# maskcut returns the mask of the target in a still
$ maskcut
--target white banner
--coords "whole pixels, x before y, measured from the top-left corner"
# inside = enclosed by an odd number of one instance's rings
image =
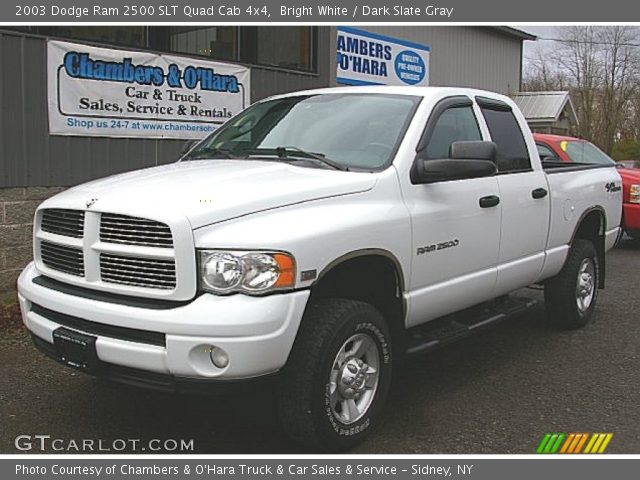
[[[51,134],[88,136],[197,139],[206,136],[250,104],[250,70],[243,66],[169,55],[110,49],[57,41],[48,41],[48,93],[49,129]]]
[[[429,63],[430,47],[401,39],[394,38],[349,27],[337,27],[337,83],[352,85],[406,85],[425,86],[429,84]]]

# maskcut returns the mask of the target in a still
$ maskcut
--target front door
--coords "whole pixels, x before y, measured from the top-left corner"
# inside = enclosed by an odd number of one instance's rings
[[[454,311],[468,307],[492,297],[497,276],[496,271],[500,242],[501,204],[493,205],[489,202],[479,200],[499,196],[498,178],[489,177],[440,182],[423,185],[410,183],[404,194],[412,218],[413,246],[411,284],[409,296],[410,307],[406,325],[413,326]],[[472,100],[467,97],[456,96],[442,100],[434,108],[428,123],[425,131],[426,139],[426,148],[421,156],[427,159],[437,159],[450,158],[450,147],[453,142],[469,140],[483,140],[474,111]]]

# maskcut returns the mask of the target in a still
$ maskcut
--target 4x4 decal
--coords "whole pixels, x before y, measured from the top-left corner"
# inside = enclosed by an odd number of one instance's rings
[[[605,189],[608,193],[612,193],[621,191],[621,186],[616,184],[615,182],[610,182],[605,185]]]

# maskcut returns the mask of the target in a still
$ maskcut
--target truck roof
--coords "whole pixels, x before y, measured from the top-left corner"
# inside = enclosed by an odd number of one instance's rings
[[[493,92],[477,89],[462,87],[450,87],[428,86],[424,87],[408,86],[395,86],[374,85],[370,86],[345,86],[306,90],[283,94],[270,97],[271,99],[278,98],[283,98],[293,96],[327,94],[358,93],[379,94],[388,94],[427,97],[454,95],[482,96],[504,101],[510,105],[515,105],[509,97]]]

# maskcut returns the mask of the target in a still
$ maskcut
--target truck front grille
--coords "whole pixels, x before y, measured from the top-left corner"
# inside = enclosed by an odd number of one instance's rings
[[[196,289],[193,258],[193,243],[176,244],[173,230],[179,225],[190,228],[186,220],[178,220],[173,224],[118,213],[54,208],[38,210],[35,225],[35,237],[36,263],[46,276],[71,284],[119,294],[161,298],[167,300],[182,300],[192,297]]]
[[[104,282],[143,287],[161,289],[172,289],[176,287],[176,273],[174,260],[170,260],[146,258],[135,258],[126,256],[102,253],[100,256],[100,263],[101,277]]]
[[[45,241],[40,242],[40,250],[42,262],[48,267],[55,270],[72,275],[84,277],[84,262],[82,249],[78,248],[60,245]]]
[[[100,233],[100,240],[103,242],[130,245],[135,245],[165,248],[172,248],[173,244],[172,235],[170,229],[166,224],[151,220],[128,216],[108,213],[101,214]]]
[[[76,238],[82,238],[83,234],[84,220],[84,211],[64,209],[47,209],[43,211],[41,223],[41,229],[46,232]]]

